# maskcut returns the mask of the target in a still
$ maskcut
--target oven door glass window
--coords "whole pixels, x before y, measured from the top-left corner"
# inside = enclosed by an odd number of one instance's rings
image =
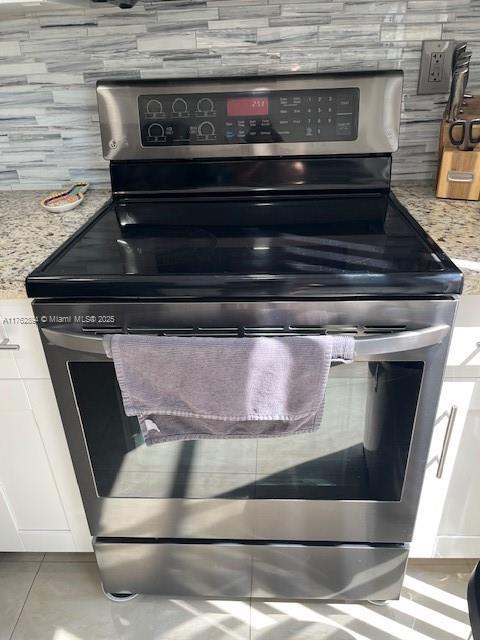
[[[332,366],[328,382],[323,418],[316,432],[277,438],[180,441],[145,447],[137,419],[125,416],[113,365],[109,362],[69,362],[69,368],[99,497],[178,498],[349,500],[399,501],[401,496],[423,369],[423,362],[360,362]]]

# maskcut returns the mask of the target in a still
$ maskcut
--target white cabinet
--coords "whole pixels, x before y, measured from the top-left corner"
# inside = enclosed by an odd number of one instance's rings
[[[8,344],[18,344],[19,350],[0,349],[0,551],[87,551],[91,549],[90,537],[76,481],[38,332],[33,320],[33,314],[28,300],[0,301],[0,315],[2,319],[3,339],[8,338]]]
[[[25,384],[31,407],[49,459],[67,517],[75,551],[91,551],[91,539],[81,498],[56,401],[50,378],[43,380],[26,380]]]
[[[446,495],[444,508],[439,526],[435,555],[440,556],[451,556],[480,557],[480,378],[472,380],[473,388],[461,435],[452,467],[452,472]],[[455,383],[461,384],[467,380]]]
[[[12,509],[7,498],[6,493],[2,485],[0,483],[0,551],[21,551],[24,549]]]
[[[20,530],[40,530],[50,528],[54,530],[68,530],[67,523],[39,431],[28,398],[23,380],[0,380],[0,396],[2,400],[0,408],[1,441],[0,456],[0,478],[13,509],[16,521]]]
[[[18,345],[18,350],[0,350],[0,369],[0,378],[45,379],[50,378],[38,331],[29,302],[25,300],[16,301],[0,301],[0,316],[3,320],[2,324],[4,333],[10,344]]]
[[[415,557],[480,557],[480,296],[467,296],[461,300],[448,356],[446,373],[438,408],[411,550],[411,555]]]
[[[480,295],[468,295],[461,298],[448,356],[446,376],[454,378],[465,377],[471,377],[480,378]]]
[[[469,415],[470,405],[477,381],[473,379],[452,380],[446,379],[443,385],[427,462],[425,476],[411,551],[411,555],[418,557],[432,557],[436,555],[436,545],[450,484],[454,475],[454,470],[457,465],[457,455]]]

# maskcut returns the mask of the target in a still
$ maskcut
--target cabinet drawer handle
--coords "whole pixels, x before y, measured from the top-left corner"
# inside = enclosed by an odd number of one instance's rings
[[[0,350],[18,350],[20,349],[20,345],[12,343],[10,343],[8,338],[2,338],[0,342]]]
[[[439,459],[436,477],[439,479],[442,477],[443,472],[450,442],[455,422],[458,409],[457,405],[452,405],[449,415],[447,424],[443,443],[441,453]]]
[[[7,335],[4,325],[4,321],[3,317],[0,317],[0,350],[16,350],[20,349],[20,345],[16,344],[10,343],[9,337]]]

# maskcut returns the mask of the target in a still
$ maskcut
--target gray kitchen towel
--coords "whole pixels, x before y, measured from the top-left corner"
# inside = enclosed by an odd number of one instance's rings
[[[130,416],[137,416],[147,445],[176,440],[192,440],[208,438],[244,438],[273,437],[313,431],[318,427],[323,410],[325,390],[332,358],[349,361],[353,358],[354,340],[347,336],[305,336],[230,338],[177,337],[140,336],[116,334],[103,337],[106,354],[113,359],[126,414]]]

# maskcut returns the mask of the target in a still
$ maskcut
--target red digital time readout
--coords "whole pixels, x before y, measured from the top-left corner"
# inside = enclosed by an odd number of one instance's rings
[[[269,101],[267,97],[240,97],[236,98],[227,98],[227,115],[231,117],[258,116],[264,116],[268,115],[269,109]]]

